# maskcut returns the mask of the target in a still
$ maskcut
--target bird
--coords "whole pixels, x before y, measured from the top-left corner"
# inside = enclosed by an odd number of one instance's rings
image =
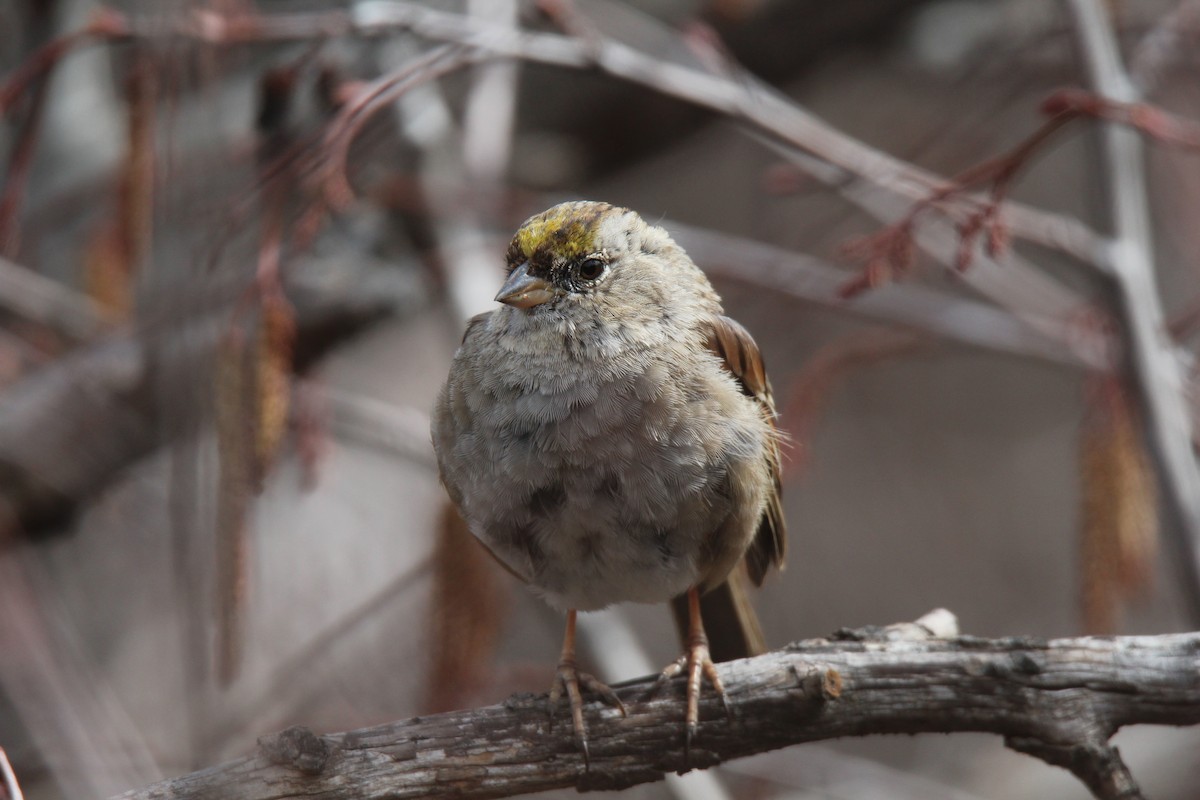
[[[495,299],[500,306],[470,319],[432,413],[431,431],[441,481],[475,537],[506,569],[567,617],[562,649],[550,698],[552,708],[567,695],[576,745],[589,758],[582,691],[590,691],[625,715],[625,706],[610,688],[578,668],[575,656],[576,614],[623,602],[673,602],[679,619],[686,619],[685,654],[661,672],[657,686],[686,674],[685,752],[697,734],[703,678],[729,708],[703,622],[706,607],[744,628],[722,647],[726,659],[762,649],[760,631],[742,592],[746,579],[759,586],[770,569],[785,564],[786,532],[780,497],[780,444],[773,398],[759,348],[746,328],[726,315],[708,279],[664,228],[649,224],[636,211],[602,202],[572,200],[526,219],[515,233],[505,255],[506,277]]]

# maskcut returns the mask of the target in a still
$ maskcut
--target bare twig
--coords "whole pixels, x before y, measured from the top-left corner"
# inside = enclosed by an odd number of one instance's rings
[[[0,117],[6,116],[17,100],[28,92],[33,84],[45,78],[57,65],[59,61],[78,47],[90,40],[102,41],[124,38],[129,34],[125,19],[115,10],[101,6],[93,15],[91,21],[81,29],[48,42],[33,53],[0,83]]]
[[[345,157],[351,140],[370,116],[409,89],[466,66],[498,58],[514,58],[576,69],[599,69],[611,75],[731,116],[795,151],[814,154],[824,167],[814,174],[833,186],[845,186],[848,178],[858,188],[845,192],[851,200],[888,219],[904,213],[908,204],[957,186],[870,148],[824,124],[791,101],[739,71],[710,74],[662,60],[596,34],[575,37],[519,30],[483,19],[439,12],[404,2],[378,0],[358,5],[354,15],[323,14],[222,17],[208,13],[179,22],[174,33],[224,43],[324,36],[351,31],[367,36],[402,29],[448,44],[433,49],[365,86],[329,126],[318,172],[325,196],[334,208],[349,202],[354,194],[345,177]],[[1036,327],[1048,317],[1051,329],[1063,319],[1075,321],[1099,316],[1080,296],[1008,252],[1002,267],[983,253],[967,280]],[[1068,253],[1103,270],[1110,255],[1099,237],[1077,221],[1008,203],[1004,231]],[[970,225],[978,212],[946,210],[947,219],[921,226],[916,241],[948,265],[962,260],[962,225]],[[965,207],[994,207],[995,198],[978,200],[964,194]],[[127,24],[127,35],[154,35],[135,20]],[[1088,358],[1109,358],[1108,351]]]
[[[1137,131],[1155,140],[1169,145],[1192,150],[1200,150],[1200,125],[1172,114],[1159,107],[1135,99],[1115,98],[1099,93],[1078,89],[1068,88],[1059,90],[1043,101],[1042,108],[1044,112],[1056,115],[1068,114],[1110,121]]]
[[[103,319],[94,303],[86,297],[53,280],[36,273],[19,264],[0,258],[0,308],[19,317],[46,327],[70,340],[81,341],[92,339],[104,329]]]
[[[1193,620],[1200,620],[1200,472],[1192,449],[1193,434],[1183,362],[1170,339],[1156,281],[1152,235],[1145,184],[1143,143],[1136,132],[1108,124],[1103,131],[1103,160],[1109,180],[1109,211],[1113,225],[1112,264],[1128,334],[1131,365],[1144,404],[1149,438],[1168,505],[1177,523],[1171,527]],[[1140,99],[1122,65],[1116,41],[1104,4],[1098,0],[1067,0],[1079,33],[1089,76],[1097,92],[1118,102],[1135,103]]]
[[[189,321],[170,334],[172,361],[154,361],[144,336],[127,334],[76,352],[7,389],[0,412],[0,544],[15,526],[29,531],[51,528],[67,521],[80,502],[108,483],[120,469],[162,443],[163,438],[193,430],[205,417],[204,394],[194,383],[207,380],[206,364],[227,313],[221,312]],[[291,273],[293,298],[297,305],[298,327],[297,361],[304,364],[348,336],[393,312],[411,289],[383,274],[365,275],[347,264],[324,262]],[[174,394],[168,411],[155,402],[167,402],[154,391],[158,381],[172,380],[195,390]],[[166,414],[179,422],[170,432],[154,422]],[[314,286],[318,266],[324,284]]]
[[[340,734],[318,735],[299,727],[261,740],[259,754],[123,795],[123,799],[223,797],[239,799],[326,795],[342,798],[493,797],[571,786],[581,789],[616,789],[660,779],[664,772],[708,767],[728,759],[798,743],[880,733],[983,731],[1002,734],[1009,745],[1072,770],[1101,798],[1141,797],[1108,739],[1123,725],[1139,724],[1200,725],[1200,688],[1194,680],[1200,634],[1039,641],[1028,639],[931,638],[923,626],[911,626],[839,632],[833,640],[809,640],[760,657],[717,665],[735,710],[728,718],[713,695],[703,700],[701,731],[685,756],[681,727],[683,696],[681,685],[652,696],[653,677],[631,682],[618,690],[629,711],[629,718],[589,705],[590,769],[576,750],[568,727],[549,725],[545,696],[515,696],[501,705],[425,717]]]
[[[1130,60],[1130,78],[1142,96],[1151,96],[1173,61],[1184,51],[1189,39],[1195,39],[1200,28],[1200,0],[1181,0],[1175,9],[1160,19],[1137,45]]]
[[[25,189],[33,163],[33,157],[40,133],[42,117],[50,81],[43,78],[32,85],[25,115],[16,137],[16,143],[12,150],[0,189],[0,256],[12,258],[19,252],[20,240],[19,213],[24,199]]]
[[[918,219],[932,210],[953,219],[955,204],[964,207],[956,213],[962,218],[956,227],[958,239],[956,251],[950,264],[958,273],[965,273],[974,262],[982,240],[983,251],[994,260],[1006,255],[1008,248],[1008,229],[1001,210],[1016,177],[1053,136],[1078,115],[1070,108],[1059,111],[1016,146],[1003,154],[985,160],[952,177],[949,182],[911,205],[899,219],[880,231],[850,244],[848,248],[851,253],[858,251],[868,263],[863,275],[847,283],[842,292],[847,298],[886,281],[877,273],[885,271],[899,275],[911,269],[914,258],[912,250]],[[980,188],[988,188],[988,196],[981,200],[967,193]],[[1097,264],[1102,270],[1107,264]]]
[[[3,788],[6,794],[7,800],[25,800],[18,781],[3,747],[0,747],[0,778],[3,782]]]
[[[356,607],[352,608],[317,633],[294,653],[282,659],[263,683],[255,683],[255,687],[270,686],[270,692],[257,691],[242,704],[236,705],[236,712],[231,718],[218,721],[206,734],[205,746],[214,749],[243,733],[262,720],[276,718],[302,704],[297,700],[322,691],[320,672],[312,667],[325,655],[339,652],[339,645],[362,629],[364,624],[374,620],[430,575],[430,558],[426,557],[402,572]]]
[[[414,464],[433,470],[436,466],[429,433],[430,423],[428,415],[414,408],[395,405],[366,396],[353,394],[325,386],[323,390],[323,398],[328,407],[330,433],[360,445],[371,447]]]
[[[62,790],[68,797],[101,796],[159,778],[163,773],[157,768],[149,743],[108,681],[80,651],[70,634],[42,604],[46,593],[39,591],[31,572],[36,565],[25,551],[8,548],[0,551],[0,603],[6,611],[0,617],[0,685]]]
[[[1067,342],[1081,359],[1093,364],[1110,364],[1119,347],[1117,340],[1104,335],[1107,349],[1088,349],[1098,338],[1089,334],[1063,336],[1063,331],[1104,331],[1109,325],[1105,314],[1078,294],[1031,264],[1010,248],[999,251],[974,240],[968,243],[971,268],[964,272],[951,272],[977,292],[1010,312],[1006,317],[1014,317],[1029,328],[1052,340]],[[775,150],[882,222],[903,218],[910,211],[910,202],[899,196],[882,192],[867,178],[856,176],[805,154],[793,146],[768,142]],[[944,266],[953,267],[962,262],[964,241],[961,229],[944,216],[934,215],[909,231],[910,237],[905,246],[923,250]],[[1108,252],[1101,247],[1088,263],[1107,273]],[[855,298],[854,305],[865,304],[877,291]],[[1015,207],[1009,202],[1005,207],[1006,220],[1011,223]],[[839,296],[844,292],[848,279],[843,278],[839,287]]]
[[[492,58],[513,58],[572,69],[596,70],[732,117],[815,156],[850,175],[863,179],[883,192],[913,203],[946,185],[944,179],[878,151],[838,131],[770,87],[743,75],[709,74],[641,52],[619,42],[597,36],[577,37],[520,30],[473,17],[439,11],[399,0],[376,0],[361,5],[363,13],[328,12],[261,15],[256,14],[222,15],[206,10],[179,19],[165,33],[160,19],[119,18],[109,11],[104,35],[114,39],[137,38],[158,39],[168,34],[222,45],[315,39],[350,34],[374,36],[405,30],[431,40],[457,45],[459,49],[447,63],[445,50],[421,65],[405,67],[403,75],[384,76],[392,81],[388,86],[374,85],[370,110],[376,110],[385,92],[390,99],[418,72],[423,81]],[[1008,225],[1014,238],[1026,240],[1071,255],[1084,263],[1101,265],[1108,254],[1100,236],[1076,219],[1010,202],[1006,208]],[[338,135],[355,132],[361,123],[353,122]]]
[[[663,223],[677,240],[710,275],[764,285],[795,298],[880,321],[890,322],[957,342],[1063,363],[1105,369],[1109,364],[1109,354],[1116,348],[1110,334],[1103,326],[1090,324],[1086,315],[1056,317],[1030,311],[1021,320],[1000,309],[934,289],[910,284],[892,284],[846,303],[839,297],[848,273],[809,255],[797,253],[754,241],[669,221]]]
[[[354,97],[340,108],[337,115],[328,125],[324,143],[324,152],[318,154],[324,163],[317,176],[318,187],[332,208],[343,208],[353,201],[355,193],[347,177],[346,162],[350,146],[364,125],[376,114],[413,87],[436,79],[480,60],[477,54],[463,47],[452,45],[444,45],[432,49],[404,64],[396,70],[364,85]]]
[[[814,440],[814,432],[834,393],[854,371],[878,363],[907,356],[931,344],[926,337],[887,328],[873,327],[844,334],[824,344],[807,358],[802,368],[792,376],[779,394],[782,419],[793,442],[802,444],[785,450],[789,477],[806,473],[809,463],[809,449],[804,445]]]

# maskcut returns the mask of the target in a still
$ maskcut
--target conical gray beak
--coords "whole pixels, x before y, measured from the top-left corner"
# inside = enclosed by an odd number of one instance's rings
[[[531,276],[528,272],[529,262],[524,262],[512,271],[494,300],[517,308],[526,309],[545,303],[552,299],[555,295],[554,286],[540,277]]]

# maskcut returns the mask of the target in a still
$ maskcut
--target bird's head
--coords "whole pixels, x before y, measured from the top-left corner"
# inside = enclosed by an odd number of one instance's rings
[[[515,233],[506,255],[508,276],[495,300],[530,314],[581,320],[585,316],[630,322],[669,319],[674,312],[719,310],[719,303],[705,276],[662,228],[649,225],[634,211],[600,202],[578,201],[559,204],[528,219]]]

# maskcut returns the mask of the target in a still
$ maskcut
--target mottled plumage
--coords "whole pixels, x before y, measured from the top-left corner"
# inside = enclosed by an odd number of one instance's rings
[[[769,566],[782,564],[786,540],[779,503],[779,461],[770,390],[757,346],[743,327],[726,317],[707,279],[663,229],[646,224],[635,212],[601,203],[564,203],[529,219],[517,232],[507,253],[508,276],[498,309],[471,319],[435,409],[432,432],[442,480],[477,538],[509,569],[558,608],[570,610],[568,635],[573,635],[573,610],[593,610],[621,601],[662,602],[696,589],[706,591],[721,584],[744,555],[750,577],[759,584]]]

